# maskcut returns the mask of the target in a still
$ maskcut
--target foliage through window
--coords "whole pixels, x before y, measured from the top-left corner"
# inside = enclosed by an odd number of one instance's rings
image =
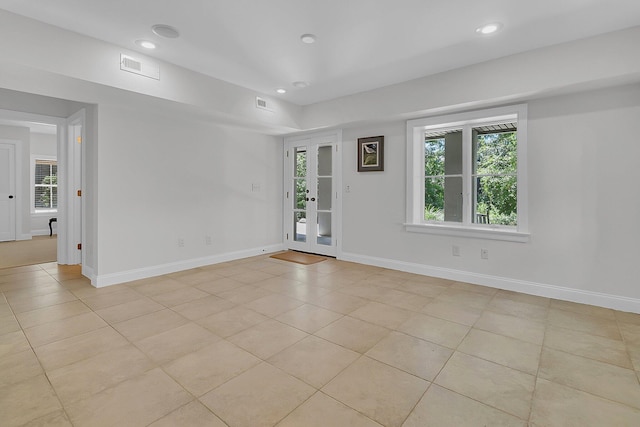
[[[53,160],[47,160],[35,159],[35,188],[34,207],[36,211],[43,210],[56,210],[58,201],[57,176],[57,161]]]
[[[514,122],[499,125],[476,127],[471,128],[471,141],[465,142],[463,129],[458,129],[425,133],[424,149],[425,157],[425,202],[424,219],[428,221],[440,221],[463,222],[463,180],[470,176],[473,183],[473,201],[471,222],[481,224],[497,224],[511,226],[517,226],[517,128]],[[472,171],[464,174],[463,159],[463,144],[472,144]]]
[[[306,242],[306,214],[307,182],[307,152],[305,147],[296,147],[294,151],[295,161],[294,176],[295,184],[294,213],[294,241]]]
[[[490,130],[483,133],[478,130],[474,130],[474,171],[473,175],[475,203],[474,209],[475,213],[474,220],[480,223],[517,226],[517,131],[515,123],[510,123],[507,130],[500,131]]]
[[[408,122],[408,148],[410,156],[407,190],[408,204],[408,230],[429,232],[427,228],[421,229],[415,226],[438,225],[434,232],[442,233],[443,227],[453,227],[457,230],[467,227],[480,232],[508,231],[526,235],[526,187],[524,182],[526,163],[523,158],[526,151],[526,106],[513,106],[440,117],[413,120]]]

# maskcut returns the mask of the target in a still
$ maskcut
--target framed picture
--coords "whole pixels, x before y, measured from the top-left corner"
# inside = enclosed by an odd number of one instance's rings
[[[374,137],[358,138],[358,172],[375,171],[384,171],[384,136],[378,136]]]

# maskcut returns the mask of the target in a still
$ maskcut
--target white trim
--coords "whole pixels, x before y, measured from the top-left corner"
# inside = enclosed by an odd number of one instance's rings
[[[42,229],[32,230],[31,232],[31,236],[49,236],[50,231],[47,227],[47,229]],[[53,236],[57,236],[57,231],[55,227],[52,224]]]
[[[85,139],[85,110],[81,109],[65,119],[65,141],[66,149],[65,158],[67,161],[66,177],[67,179],[63,189],[68,198],[65,202],[66,214],[65,222],[68,239],[70,239],[66,242],[67,254],[66,264],[85,264],[84,259],[84,255],[87,249],[84,239],[83,231],[84,226],[83,215],[83,198],[76,195],[78,190],[84,190],[82,180],[83,166],[83,161],[82,156],[84,151]],[[70,129],[73,126],[81,126],[81,135],[71,134]],[[82,143],[78,144],[75,138],[80,136]],[[78,243],[82,244],[83,250],[77,250]],[[61,204],[60,198],[58,202],[58,208]],[[60,181],[58,195],[60,196]],[[60,175],[60,166],[57,171]]]
[[[94,271],[92,267],[87,266],[83,265],[82,268],[82,273],[85,277],[89,278],[92,284],[96,282],[96,276]]]
[[[342,251],[342,169],[343,134],[342,129],[335,129],[330,131],[306,133],[284,138],[283,143],[283,159],[284,163],[283,174],[283,233],[282,238],[284,246],[291,249],[312,252],[332,256],[339,256]],[[291,199],[287,199],[287,191],[291,192],[290,197],[296,197],[290,186],[293,178],[292,174],[291,161],[286,155],[295,144],[303,143],[307,145],[316,143],[326,138],[332,138],[331,145],[337,148],[332,155],[332,183],[334,200],[331,219],[333,242],[332,246],[319,245],[309,239],[305,242],[295,242],[289,226],[293,223],[293,213]],[[287,232],[291,236],[287,242]],[[320,145],[327,145],[325,140]]]
[[[504,277],[488,275],[465,271],[432,266],[389,259],[373,257],[351,253],[343,253],[340,260],[353,262],[428,276],[469,283],[532,295],[609,308],[622,311],[640,314],[640,299],[577,289]]]
[[[505,241],[525,243],[530,241],[530,234],[516,231],[512,229],[503,229],[497,226],[493,227],[489,226],[478,226],[474,227],[466,226],[458,226],[451,224],[441,224],[429,223],[427,224],[404,224],[406,231],[411,232],[451,236]]]
[[[100,275],[94,275],[91,269],[91,275],[85,274],[90,277],[92,285],[98,288],[161,275],[168,274],[204,266],[270,253],[281,251],[285,248],[284,244],[277,244],[268,246],[227,253],[181,261],[126,271],[115,273]]]
[[[335,205],[335,212],[332,219],[334,228],[336,247],[336,257],[341,256],[342,252],[343,217],[343,187],[342,183],[343,171],[343,154],[344,150],[343,139],[343,132],[341,128],[336,131],[336,144],[335,162],[336,171],[332,173],[335,181],[335,190],[336,194]]]
[[[528,188],[526,155],[527,151],[527,120],[528,108],[526,104],[515,105],[416,119],[407,121],[406,160],[407,164],[406,185],[406,217],[405,230],[409,232],[427,233],[463,237],[468,237],[523,242],[529,242],[528,223]],[[423,139],[425,131],[436,129],[462,128],[463,133],[469,132],[471,125],[509,121],[517,119],[517,154],[518,158],[517,175],[517,227],[481,227],[471,222],[469,208],[463,209],[463,222],[459,224],[424,221],[424,144],[417,143]],[[463,184],[464,205],[468,207],[472,205],[472,196],[469,184],[466,180]],[[470,147],[464,144],[463,151],[464,170],[470,170],[471,160]]]

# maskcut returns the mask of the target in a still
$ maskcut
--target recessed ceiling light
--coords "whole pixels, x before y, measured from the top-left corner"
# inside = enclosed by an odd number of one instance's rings
[[[303,34],[300,38],[303,43],[307,44],[311,44],[315,43],[316,39],[316,36],[312,34]]]
[[[152,26],[153,33],[161,37],[168,38],[179,38],[179,33],[177,29],[171,26],[163,24],[157,24]]]
[[[285,94],[287,92],[286,89],[282,88],[278,88],[277,90],[276,88],[276,92],[280,94]]]
[[[481,26],[476,29],[476,33],[484,35],[487,35],[492,34],[498,31],[502,28],[502,24],[497,22],[495,23],[491,23]]]
[[[303,81],[295,81],[297,82],[293,82],[292,85],[297,88],[305,88],[309,86],[310,85],[309,82]]]
[[[146,40],[136,40],[135,42],[137,45],[146,49],[154,49],[156,48],[156,44],[150,41]]]

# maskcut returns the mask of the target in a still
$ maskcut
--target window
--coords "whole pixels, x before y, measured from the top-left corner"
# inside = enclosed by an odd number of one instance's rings
[[[407,189],[407,231],[519,241],[527,241],[526,176],[526,105],[518,105],[439,117],[412,120],[407,123],[408,176]]]
[[[57,161],[53,159],[34,158],[34,170],[33,199],[32,210],[35,212],[55,212],[57,209],[58,196],[57,181]]]

